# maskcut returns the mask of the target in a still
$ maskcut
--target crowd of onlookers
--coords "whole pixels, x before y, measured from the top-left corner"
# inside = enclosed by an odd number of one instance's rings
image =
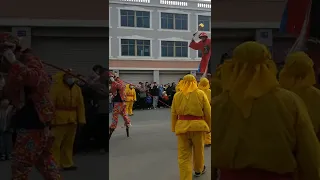
[[[138,109],[143,110],[148,109],[167,108],[171,106],[174,94],[176,93],[176,84],[175,82],[164,84],[159,84],[156,82],[151,83],[147,82],[143,83],[144,82],[139,82],[138,84],[134,86],[135,88],[134,87],[136,94],[136,100],[134,104],[133,109]],[[113,105],[112,102],[112,95],[110,92],[109,101],[109,109],[111,113]]]

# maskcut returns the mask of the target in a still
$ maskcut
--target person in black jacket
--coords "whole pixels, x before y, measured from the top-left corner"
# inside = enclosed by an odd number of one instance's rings
[[[87,123],[81,128],[78,136],[77,136],[75,152],[79,152],[83,151],[87,153],[92,148],[94,148],[94,146],[91,142],[91,138],[96,138],[97,134],[96,133],[96,122],[95,120],[97,116],[98,112],[98,104],[96,95],[95,95],[97,92],[91,88],[86,84],[80,81],[79,80],[77,84],[81,87],[82,93],[84,100],[85,109],[86,121]]]
[[[159,95],[159,90],[158,86],[156,82],[154,82],[151,88],[151,91],[150,92],[153,98],[153,109],[156,109],[158,105]]]

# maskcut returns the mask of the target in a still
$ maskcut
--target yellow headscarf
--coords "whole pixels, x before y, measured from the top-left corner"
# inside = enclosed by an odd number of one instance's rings
[[[182,89],[180,89],[181,84],[182,86],[183,80],[180,80],[176,86],[175,88],[176,92],[178,92]]]
[[[126,84],[125,88],[125,92],[126,94],[131,92],[130,85],[131,84]]]
[[[201,78],[199,83],[198,88],[201,90],[205,90],[210,89],[210,87],[209,80],[206,78]]]
[[[241,110],[245,118],[249,117],[251,115],[251,111],[254,99],[260,97],[265,94],[276,88],[279,84],[276,78],[276,75],[273,71],[269,61],[271,57],[265,46],[259,43],[250,41],[243,43],[234,49],[232,61],[226,61],[222,67],[222,79],[224,90],[228,92],[231,99]]]
[[[313,86],[316,82],[314,68],[313,70],[313,65],[314,65],[312,60],[306,53],[302,52],[295,52],[290,54],[289,54],[286,59],[286,63],[285,63],[284,67],[280,73],[279,80],[280,85],[284,88],[290,90],[300,88]]]
[[[182,82],[181,83],[180,87],[179,87],[181,92],[188,98],[188,94],[191,92],[195,91],[197,88],[198,90],[196,78],[191,74],[187,74],[189,75],[185,75]]]

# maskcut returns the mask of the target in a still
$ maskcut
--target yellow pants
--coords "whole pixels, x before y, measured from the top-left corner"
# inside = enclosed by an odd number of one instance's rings
[[[52,128],[52,132],[55,138],[52,149],[52,153],[55,160],[56,160],[57,164],[60,168],[66,168],[70,167],[74,165],[73,160],[73,147],[76,133],[77,129],[77,125],[75,124],[69,124],[67,125],[62,125],[56,126]]]
[[[202,172],[204,167],[204,133],[206,132],[188,132],[186,133],[177,135],[178,139],[178,161],[180,172],[180,180],[192,180],[193,178],[193,170],[196,172]]]
[[[128,114],[129,115],[133,115],[133,107],[134,101],[127,101],[126,104],[126,110]]]
[[[211,145],[211,133],[206,133],[205,136],[205,145]]]

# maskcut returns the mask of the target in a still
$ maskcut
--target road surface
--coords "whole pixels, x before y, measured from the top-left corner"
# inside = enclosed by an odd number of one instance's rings
[[[126,180],[130,179],[149,180],[179,180],[179,174],[177,160],[177,148],[175,135],[171,132],[170,119],[170,109],[158,109],[154,110],[134,111],[135,115],[131,117],[133,126],[131,129],[131,138],[126,137],[124,128],[119,128],[115,131],[111,140],[110,139],[109,157],[107,154],[103,155],[96,153],[92,153],[88,155],[79,155],[75,156],[75,161],[79,169],[74,172],[64,172],[62,173],[64,180],[71,180],[75,179],[80,180],[101,180],[108,176],[108,167],[109,169],[109,180]],[[1,179],[6,180],[10,179],[10,162],[0,162],[0,169]],[[206,157],[207,173],[201,177],[194,179],[201,180],[207,180],[211,179],[210,162],[210,147],[205,151]],[[30,180],[42,180],[41,176],[34,169],[30,176]],[[122,125],[123,121],[121,117],[118,123]]]

